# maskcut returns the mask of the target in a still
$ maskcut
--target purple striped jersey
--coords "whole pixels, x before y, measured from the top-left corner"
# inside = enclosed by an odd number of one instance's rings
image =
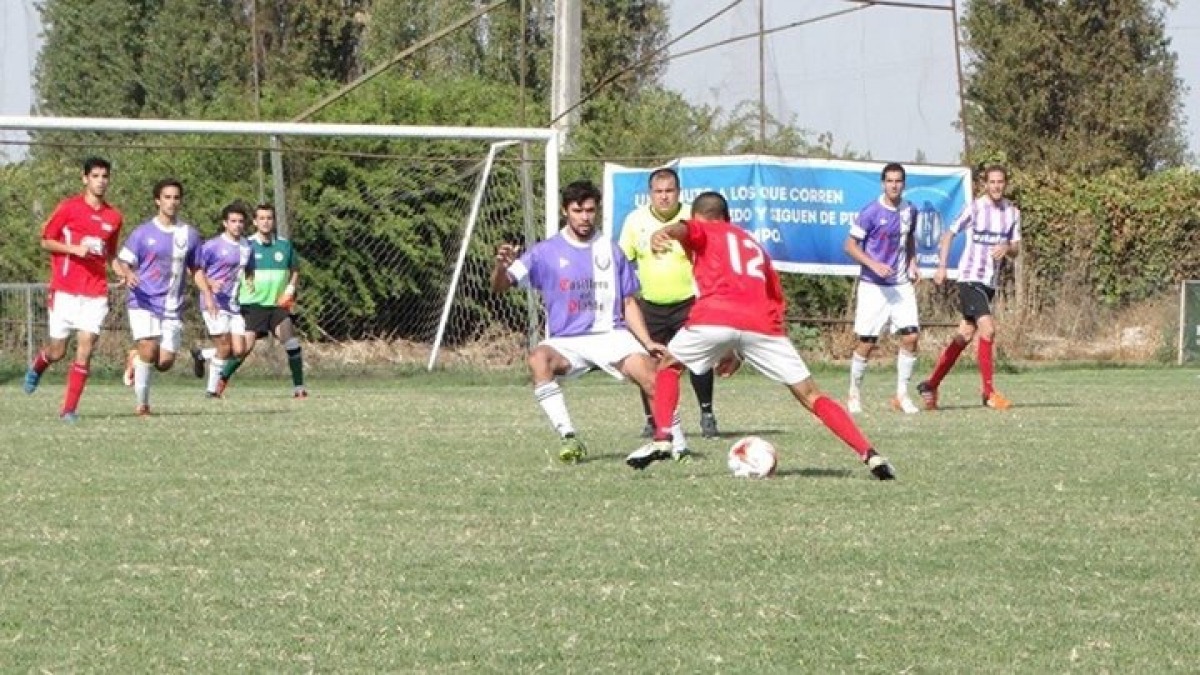
[[[914,228],[917,211],[912,204],[903,199],[898,207],[892,207],[881,197],[860,210],[850,228],[850,236],[859,242],[865,254],[873,260],[889,265],[894,271],[889,278],[882,278],[867,267],[862,265],[859,279],[877,285],[890,286],[909,283],[907,241]]]
[[[549,337],[558,337],[601,334],[625,327],[623,315],[625,298],[633,296],[641,290],[633,267],[621,249],[606,235],[598,233],[588,242],[579,242],[567,236],[565,228],[556,235],[533,246],[508,268],[508,273],[511,279],[522,287],[536,289],[542,297],[546,312]]]
[[[996,264],[991,255],[991,247],[1001,243],[1015,243],[1020,241],[1020,211],[1013,203],[1006,199],[995,202],[985,195],[971,202],[951,226],[950,231],[956,235],[960,232],[967,232],[967,241],[958,265],[958,281],[982,283],[989,286],[995,286]]]
[[[199,256],[202,240],[195,228],[181,221],[166,229],[153,218],[141,225],[128,237],[117,257],[134,268],[139,280],[138,285],[128,291],[127,302],[129,308],[145,310],[162,319],[178,319],[185,299],[184,290],[186,275],[200,266]]]

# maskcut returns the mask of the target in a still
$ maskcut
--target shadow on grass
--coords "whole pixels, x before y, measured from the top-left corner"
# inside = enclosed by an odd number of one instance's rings
[[[818,468],[810,467],[793,469],[777,470],[774,475],[776,477],[788,477],[795,476],[809,478],[827,478],[846,479],[854,476],[857,472],[847,469],[840,469]]]

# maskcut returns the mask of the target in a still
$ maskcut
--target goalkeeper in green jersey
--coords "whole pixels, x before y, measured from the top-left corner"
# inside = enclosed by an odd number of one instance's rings
[[[255,272],[253,287],[241,287],[238,298],[244,323],[245,356],[227,359],[221,371],[216,392],[217,396],[223,396],[229,380],[241,365],[244,359],[253,349],[257,339],[273,335],[285,349],[292,380],[294,398],[303,399],[309,397],[304,382],[302,352],[300,342],[296,335],[292,314],[299,275],[299,261],[290,242],[275,235],[275,210],[271,204],[261,204],[254,209],[255,233],[248,238],[251,248]],[[193,350],[193,357],[202,364],[205,356],[200,350]]]

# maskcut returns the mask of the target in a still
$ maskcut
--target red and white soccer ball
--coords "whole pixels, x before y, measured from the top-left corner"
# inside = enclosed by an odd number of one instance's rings
[[[747,436],[736,441],[730,448],[728,456],[728,466],[735,477],[764,478],[771,476],[776,470],[778,459],[777,450],[768,440],[755,436]]]

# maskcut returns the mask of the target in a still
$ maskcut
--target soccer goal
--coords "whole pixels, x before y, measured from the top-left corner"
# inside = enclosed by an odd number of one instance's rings
[[[529,294],[493,295],[489,289],[495,245],[502,241],[533,241],[558,230],[558,134],[552,129],[396,126],[385,125],[20,117],[0,117],[0,129],[26,131],[30,144],[16,164],[37,188],[15,217],[40,225],[59,199],[80,190],[79,173],[83,158],[98,154],[114,163],[109,200],[124,212],[129,230],[155,213],[150,187],[165,176],[179,179],[185,187],[183,217],[208,237],[218,233],[220,208],[233,201],[275,204],[279,232],[292,240],[302,260],[297,320],[302,333],[314,346],[307,358],[341,358],[348,366],[369,361],[416,362],[432,368],[451,351],[467,359],[497,359],[499,349],[521,351],[540,330],[541,315]],[[198,335],[203,325],[193,320],[189,332]]]
[[[1178,364],[1182,365],[1196,362],[1200,357],[1200,280],[1186,280],[1181,283],[1180,293],[1178,354]]]

